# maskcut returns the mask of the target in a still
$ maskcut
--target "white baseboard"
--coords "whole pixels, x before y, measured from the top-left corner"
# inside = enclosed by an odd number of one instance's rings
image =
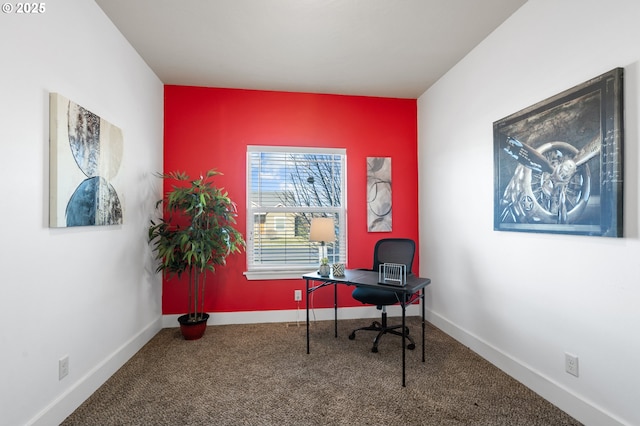
[[[298,322],[302,323],[306,322],[306,308],[302,305],[300,309],[271,311],[224,312],[218,313],[211,313],[207,325],[247,324],[280,322],[284,323],[293,322]],[[381,313],[373,306],[364,306],[362,307],[348,307],[338,308],[338,319],[349,319],[372,318],[380,317]],[[334,320],[334,308],[322,308],[320,309],[310,309],[310,321]],[[177,318],[181,315],[163,315],[162,320],[162,328],[171,328],[178,327]],[[389,306],[387,312],[389,317],[399,317],[402,315],[400,306]],[[420,310],[419,305],[412,305],[406,308],[406,316],[415,316],[420,315]]]
[[[159,317],[122,345],[100,363],[82,377],[66,391],[31,419],[27,424],[37,426],[55,425],[59,424],[84,402],[88,398],[137,352],[154,336],[160,331],[162,323],[161,318]]]
[[[557,382],[518,360],[513,358],[476,336],[437,314],[432,312],[426,312],[427,321],[472,350],[491,363],[576,419],[586,425],[611,426],[625,425],[625,423],[609,413],[577,395]]]

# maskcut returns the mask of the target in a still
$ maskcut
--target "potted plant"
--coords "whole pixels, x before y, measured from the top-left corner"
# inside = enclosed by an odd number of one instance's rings
[[[242,252],[246,244],[242,236],[234,227],[237,214],[237,207],[224,190],[215,186],[213,180],[221,172],[211,169],[205,175],[194,180],[182,172],[163,173],[158,176],[175,182],[163,198],[156,203],[156,208],[162,205],[162,217],[157,222],[152,219],[148,231],[148,237],[158,261],[156,272],[160,272],[169,279],[188,274],[188,304],[187,313],[178,318],[183,336],[188,340],[199,339],[204,333],[209,314],[204,311],[204,298],[208,272],[215,272],[215,267],[226,263],[226,259],[230,254]]]
[[[326,277],[330,275],[330,271],[329,260],[327,257],[322,257],[321,262],[318,273],[320,276],[324,276]]]

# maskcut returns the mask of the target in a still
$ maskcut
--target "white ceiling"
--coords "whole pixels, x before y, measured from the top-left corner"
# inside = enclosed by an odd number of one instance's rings
[[[95,0],[164,84],[406,98],[417,98],[523,4],[527,0]]]

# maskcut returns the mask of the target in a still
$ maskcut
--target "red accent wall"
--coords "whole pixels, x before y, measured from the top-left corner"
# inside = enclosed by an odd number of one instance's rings
[[[379,238],[394,237],[411,238],[418,242],[417,104],[415,99],[401,99],[209,88],[177,86],[165,86],[164,171],[180,170],[194,176],[213,168],[223,173],[217,180],[218,185],[224,187],[239,207],[238,229],[245,235],[246,229],[246,145],[310,146],[347,148],[347,174],[348,268],[371,267],[373,246]],[[227,265],[208,277],[208,293],[205,307],[208,312],[225,312],[294,309],[298,306],[293,299],[294,289],[305,289],[304,280],[273,280],[265,281],[247,280],[243,273],[246,269],[246,255],[229,256]],[[392,157],[393,232],[388,233],[368,233],[366,223],[366,157]],[[180,314],[186,311],[186,285],[174,278],[163,282],[163,314]],[[314,308],[333,307],[333,291],[322,289],[314,295]],[[350,298],[351,288],[339,286],[340,306],[360,306]],[[414,273],[418,273],[419,252],[414,265]]]

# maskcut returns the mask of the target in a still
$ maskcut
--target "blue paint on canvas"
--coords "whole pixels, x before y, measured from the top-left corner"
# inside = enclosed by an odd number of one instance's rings
[[[66,209],[66,218],[67,226],[113,225],[122,223],[122,208],[117,194],[114,189],[104,178],[98,177],[93,177],[85,180],[80,184],[71,197]]]

